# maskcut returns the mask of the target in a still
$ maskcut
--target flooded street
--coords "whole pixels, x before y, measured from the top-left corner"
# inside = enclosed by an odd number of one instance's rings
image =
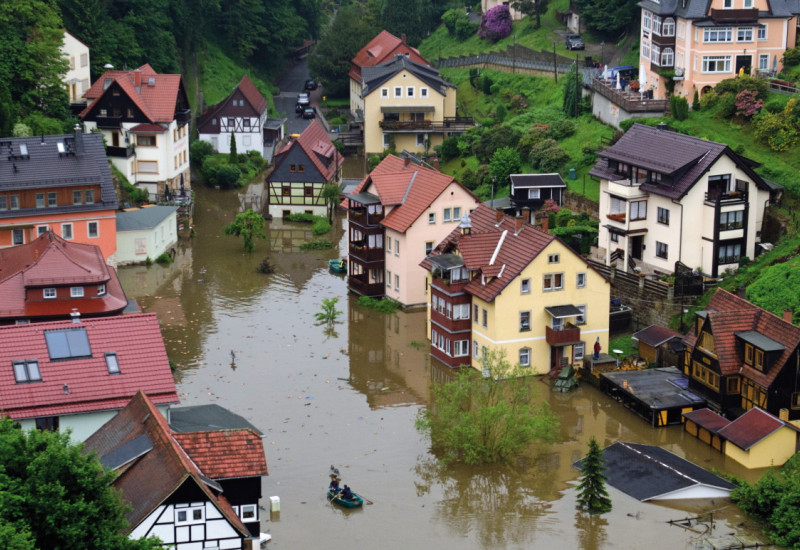
[[[497,549],[502,548],[662,549],[693,548],[711,526],[703,523],[691,530],[669,525],[667,521],[714,511],[713,535],[758,533],[729,501],[684,502],[667,506],[639,502],[609,487],[614,510],[598,518],[575,510],[577,471],[570,465],[585,454],[589,437],[595,435],[602,447],[620,440],[660,445],[707,468],[719,468],[753,480],[757,474],[742,469],[676,427],[656,430],[587,384],[570,394],[550,393],[549,383],[535,382],[562,421],[558,443],[533,448],[528,455],[510,465],[476,468],[459,465],[441,468],[414,426],[414,417],[428,402],[428,385],[431,375],[424,312],[383,315],[360,307],[347,291],[344,277],[328,272],[327,260],[338,256],[338,250],[299,252],[298,244],[311,239],[311,226],[269,221],[266,241],[257,241],[254,254],[243,254],[241,240],[223,235],[220,230],[245,205],[240,194],[198,188],[194,222],[197,236],[183,244],[173,265],[121,267],[119,276],[129,298],[136,298],[145,311],[158,313],[169,355],[178,368],[176,379],[182,405],[217,403],[245,417],[262,431],[270,475],[263,481],[262,531],[273,534],[272,549],[379,548]],[[375,504],[347,511],[329,503],[324,495],[331,463],[339,468],[344,482]],[[339,298],[340,320],[333,327],[319,326],[314,319],[324,298]],[[269,515],[269,496],[280,496],[281,513]],[[268,276],[255,271],[265,257],[276,271]],[[344,235],[340,218],[333,238],[341,244]],[[249,188],[247,194],[260,194],[260,188]]]

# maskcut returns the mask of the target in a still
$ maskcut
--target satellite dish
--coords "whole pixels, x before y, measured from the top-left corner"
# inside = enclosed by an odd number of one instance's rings
[[[675,71],[675,76],[681,77],[682,75],[683,77],[684,72],[683,68],[679,67],[676,67],[674,73]]]

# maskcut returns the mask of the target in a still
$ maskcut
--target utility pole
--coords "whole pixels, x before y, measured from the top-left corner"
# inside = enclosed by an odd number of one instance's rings
[[[516,59],[516,34],[514,34],[513,37],[513,58],[512,73],[515,73]]]
[[[553,55],[554,71],[554,75],[555,83],[557,84],[558,77],[557,74],[557,65],[556,50],[556,46],[554,41],[553,43]]]
[[[575,84],[576,90],[575,90],[574,113],[574,117],[577,118],[578,114],[578,105],[581,98],[581,84],[579,80],[578,71],[578,55],[576,52],[575,65]]]

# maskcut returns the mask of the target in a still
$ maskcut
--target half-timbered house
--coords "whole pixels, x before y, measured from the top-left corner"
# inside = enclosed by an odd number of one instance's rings
[[[126,531],[131,538],[156,536],[168,547],[177,550],[192,550],[198,548],[215,548],[237,550],[250,549],[259,537],[259,500],[261,496],[261,477],[267,475],[267,467],[261,435],[253,430],[245,429],[173,433],[166,419],[143,393],[139,392],[116,416],[104,425],[86,441],[85,451],[96,453],[103,465],[117,474],[113,484],[130,506],[126,516],[130,526]]]
[[[331,141],[323,127],[316,121],[312,121],[306,129],[297,137],[290,140],[275,156],[273,164],[274,168],[267,179],[269,198],[269,213],[274,216],[284,217],[293,213],[307,213],[319,215],[327,215],[327,204],[321,193],[326,184],[340,184],[343,158]]]
[[[691,331],[685,338],[687,346],[684,357],[683,368],[690,381],[690,389],[706,399],[711,409],[730,418],[735,418],[754,407],[759,407],[784,420],[800,420],[800,372],[798,368],[800,341],[800,328],[791,323],[791,311],[785,311],[784,319],[766,311],[735,295],[718,288],[705,310],[697,312]]]
[[[226,154],[230,152],[231,135],[234,136],[237,152],[243,152],[255,150],[264,155],[264,134],[267,115],[267,101],[246,74],[234,89],[231,94],[220,102],[206,109],[197,121],[199,140],[210,142],[215,151]]]
[[[133,184],[148,191],[153,196],[165,196],[167,188],[172,196],[185,194],[190,186],[189,143],[189,125],[191,113],[187,94],[181,74],[157,74],[148,63],[134,70],[110,70],[105,72],[84,95],[89,104],[78,116],[88,130],[98,129],[102,133],[107,145],[106,151],[110,161]]]

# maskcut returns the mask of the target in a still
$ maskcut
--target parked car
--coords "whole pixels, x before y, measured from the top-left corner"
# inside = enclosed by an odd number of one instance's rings
[[[314,119],[316,115],[315,114],[315,110],[312,108],[305,108],[302,114],[302,118],[307,119]]]
[[[565,45],[567,50],[585,50],[585,45],[581,38],[580,34],[567,34],[565,41]]]
[[[306,92],[300,92],[298,95],[298,102],[300,102],[309,103],[310,97],[309,99],[309,94]]]
[[[310,91],[316,90],[318,86],[318,85],[315,80],[311,79],[309,79],[305,81],[304,89]]]

